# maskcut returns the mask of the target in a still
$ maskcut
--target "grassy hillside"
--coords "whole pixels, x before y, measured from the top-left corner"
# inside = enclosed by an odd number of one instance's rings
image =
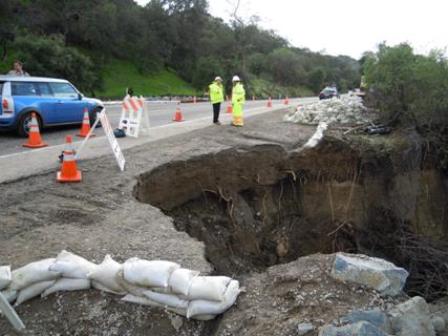
[[[140,73],[133,63],[119,60],[113,60],[106,65],[103,74],[104,83],[102,91],[95,92],[98,97],[105,98],[123,98],[126,88],[131,87],[136,95],[150,96],[167,95],[195,95],[196,91],[191,85],[179,78],[175,72],[165,70],[159,73],[146,75]]]

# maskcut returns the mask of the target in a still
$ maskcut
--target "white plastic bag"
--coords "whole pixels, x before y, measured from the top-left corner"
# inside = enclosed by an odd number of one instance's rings
[[[137,258],[131,258],[124,263],[123,267],[125,280],[135,285],[150,287],[168,287],[168,281],[174,270],[175,270],[181,267],[176,263],[168,261],[158,260],[149,261]]]
[[[163,307],[163,306],[145,297],[137,296],[132,294],[128,294],[121,299],[123,301],[139,304],[144,305],[155,307],[159,307],[159,308]]]
[[[5,288],[11,283],[12,277],[11,270],[10,266],[0,266],[0,290],[4,289]]]
[[[182,268],[174,270],[169,279],[169,287],[172,292],[184,295],[184,296],[188,296],[188,293],[191,282],[194,277],[198,276],[200,272]]]
[[[30,263],[16,270],[12,271],[12,281],[10,285],[11,289],[20,290],[33,284],[39,282],[54,280],[62,276],[58,272],[49,270],[49,267],[55,262],[55,258],[49,258],[34,262]]]
[[[200,299],[205,300],[218,301],[222,301],[227,288],[229,284],[232,279],[228,277],[224,276],[197,276],[192,279],[190,285],[188,293],[188,298],[191,300],[198,300]]]
[[[63,250],[58,255],[55,262],[50,266],[50,270],[58,272],[62,274],[62,276],[69,278],[76,278],[87,279],[87,274],[93,272],[97,266],[93,263],[77,255],[67,251]]]
[[[194,300],[190,302],[187,312],[187,318],[193,318],[198,315],[216,315],[221,314],[231,307],[235,302],[239,293],[240,293],[239,286],[239,282],[235,280],[231,280],[226,290],[224,295],[224,299],[220,302],[204,300]]]
[[[88,278],[94,281],[94,287],[98,289],[117,294],[121,294],[125,293],[122,287],[117,281],[116,277],[118,273],[122,268],[122,265],[112,259],[110,255],[106,255],[102,263],[96,267],[94,271],[88,274]],[[97,288],[97,284],[101,284],[101,288]]]
[[[156,302],[160,304],[165,307],[187,309],[189,304],[189,301],[180,299],[178,296],[171,294],[158,293],[149,290],[144,292],[144,296],[151,300]]]
[[[90,288],[90,280],[86,279],[85,279],[60,278],[62,279],[55,280],[57,281],[50,287],[43,292],[41,296],[45,297],[53,293],[60,291],[68,291],[85,290]]]
[[[36,283],[33,284],[27,287],[22,289],[19,293],[16,301],[14,305],[15,306],[17,306],[26,301],[39,295],[54,284],[56,280],[51,280],[49,281],[44,281]]]

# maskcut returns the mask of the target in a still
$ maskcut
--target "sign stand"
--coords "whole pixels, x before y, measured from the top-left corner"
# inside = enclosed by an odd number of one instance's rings
[[[0,291],[0,309],[14,328],[19,332],[24,330],[25,326],[20,318],[17,314],[13,307],[12,307]]]
[[[124,171],[126,161],[117,141],[114,135],[112,127],[107,117],[106,113],[106,109],[104,108],[101,113],[97,113],[97,118],[95,122],[92,126],[89,132],[79,147],[76,154],[75,159],[78,159],[83,148],[87,142],[96,127],[100,121],[103,129],[109,142],[118,165],[121,171]]]
[[[146,104],[144,99],[141,95],[140,98],[134,97],[127,95],[124,99],[122,105],[122,112],[118,128],[124,130],[127,136],[129,136],[137,138],[139,134],[140,129],[148,131],[150,127],[149,118]]]

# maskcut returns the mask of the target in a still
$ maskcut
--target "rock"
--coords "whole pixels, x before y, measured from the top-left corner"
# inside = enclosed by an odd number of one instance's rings
[[[331,273],[331,276],[338,280],[352,282],[374,289],[383,295],[389,295],[394,296],[400,294],[409,274],[405,269],[398,267],[391,263],[382,259],[369,257],[364,255],[350,255],[337,252]]]
[[[319,332],[319,336],[389,336],[385,333],[372,324],[366,321],[362,321],[354,324],[347,325],[339,327],[336,327],[332,325],[328,325],[323,327]]]
[[[349,314],[341,319],[342,324],[353,324],[358,322],[365,321],[370,323],[379,329],[387,332],[391,332],[390,322],[386,314],[379,309],[375,309],[367,311],[354,311]]]
[[[362,99],[358,97],[346,97],[344,96],[340,99],[332,99],[324,100],[298,107],[296,111],[289,112],[284,118],[284,121],[299,123],[313,124],[317,124],[320,122],[325,122],[329,124],[334,123],[364,123],[370,120],[369,119],[364,112],[366,110],[362,103]]]
[[[392,329],[397,336],[436,336],[435,331],[432,323],[428,304],[426,302],[423,298],[416,296],[405,302],[398,305],[389,312]]]
[[[316,328],[310,323],[300,323],[297,328],[297,332],[299,336],[301,336],[305,335],[310,332],[314,330]]]
[[[431,318],[431,322],[435,331],[439,333],[443,331],[445,331],[446,325],[445,321],[442,317],[438,316],[434,316]]]

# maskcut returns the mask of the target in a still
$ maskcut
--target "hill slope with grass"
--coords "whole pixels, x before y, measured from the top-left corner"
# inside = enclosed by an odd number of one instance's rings
[[[151,74],[142,74],[133,63],[114,59],[105,66],[102,73],[103,77],[103,88],[95,92],[96,96],[103,98],[122,98],[125,93],[126,88],[132,88],[135,95],[152,96],[179,95],[197,95],[196,91],[191,85],[180,78],[174,71],[166,70]]]

